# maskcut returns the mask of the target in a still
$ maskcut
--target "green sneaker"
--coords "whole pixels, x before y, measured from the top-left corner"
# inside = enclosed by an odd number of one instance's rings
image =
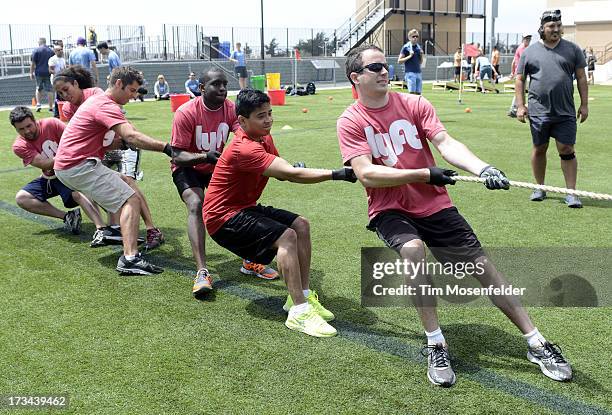
[[[294,315],[290,312],[285,324],[289,329],[304,333],[316,337],[334,337],[337,333],[336,329],[327,323],[311,306],[308,311],[297,315]]]
[[[326,321],[331,321],[335,319],[335,317],[333,313],[322,306],[319,301],[317,293],[313,290],[310,290],[309,296],[306,298],[308,303],[312,306],[315,311]],[[286,302],[283,307],[283,311],[289,312],[290,308],[294,305],[290,295],[288,296]]]

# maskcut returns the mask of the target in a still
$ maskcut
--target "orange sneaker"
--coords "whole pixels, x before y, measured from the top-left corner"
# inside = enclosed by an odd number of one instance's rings
[[[213,290],[213,286],[212,285],[213,281],[211,276],[206,268],[203,268],[198,271],[194,280],[194,284],[192,290],[193,295],[196,296],[209,292]]]
[[[262,264],[258,264],[245,259],[243,259],[243,264],[240,270],[243,274],[250,275],[254,275],[260,278],[268,280],[273,280],[278,278],[278,272],[273,269]]]

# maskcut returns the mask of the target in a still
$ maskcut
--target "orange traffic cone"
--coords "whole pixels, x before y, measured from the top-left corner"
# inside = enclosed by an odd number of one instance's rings
[[[33,97],[31,103],[32,101],[32,107],[36,107],[37,103],[36,97]]]

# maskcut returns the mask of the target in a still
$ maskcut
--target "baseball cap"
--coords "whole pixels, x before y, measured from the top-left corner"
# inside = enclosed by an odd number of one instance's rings
[[[522,36],[523,39],[528,37],[532,37],[532,34],[525,32],[524,32]]]
[[[77,41],[77,45],[86,45],[86,41],[85,38],[81,37],[78,37]]]

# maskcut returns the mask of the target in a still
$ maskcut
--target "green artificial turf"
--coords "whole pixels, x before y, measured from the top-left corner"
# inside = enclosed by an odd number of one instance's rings
[[[10,150],[16,133],[8,121],[8,112],[0,112],[0,230],[0,262],[3,271],[0,286],[0,394],[69,394],[71,404],[65,413],[83,414],[308,413],[497,414],[612,413],[610,371],[611,308],[528,308],[533,320],[547,338],[559,344],[574,367],[575,381],[564,384],[548,380],[525,357],[526,346],[517,329],[495,308],[441,307],[439,315],[455,361],[458,383],[451,389],[435,388],[425,379],[426,363],[418,352],[425,338],[414,309],[360,307],[360,247],[382,247],[375,234],[366,230],[367,212],[365,192],[359,184],[328,182],[309,186],[271,180],[260,202],[297,212],[310,220],[313,246],[311,281],[323,303],[337,315],[338,338],[317,339],[285,329],[281,307],[287,294],[282,281],[268,282],[239,274],[240,260],[207,238],[208,263],[217,283],[217,294],[203,302],[191,298],[191,277],[195,269],[186,232],[186,210],[173,185],[166,155],[146,152],[143,159],[144,180],[139,184],[147,198],[156,224],[165,233],[167,243],[150,255],[153,262],[167,266],[163,275],[142,277],[120,277],[114,269],[120,250],[112,247],[88,248],[93,226],[86,219],[83,236],[71,236],[61,229],[60,221],[24,214],[14,203],[15,192],[39,173],[33,168],[21,169],[21,162]],[[568,209],[557,194],[541,203],[528,202],[529,190],[488,191],[480,184],[460,183],[448,189],[454,202],[487,248],[566,248],[568,272],[576,272],[571,248],[596,248],[612,253],[612,203],[584,199],[583,210]],[[457,92],[425,91],[451,135],[463,142],[481,158],[503,170],[513,180],[533,182],[530,166],[531,139],[528,126],[505,116],[512,97],[508,94],[463,94],[463,104],[457,104]],[[287,97],[287,105],[273,108],[275,120],[273,135],[280,154],[290,162],[303,161],[310,167],[334,168],[342,165],[335,131],[337,118],[352,101],[350,90],[319,91],[315,96]],[[590,120],[578,127],[579,189],[612,194],[609,115],[612,111],[612,88],[591,87]],[[154,138],[169,140],[172,118],[168,102],[128,103],[128,119],[140,130]],[[557,154],[551,146],[546,183],[564,187]]]

